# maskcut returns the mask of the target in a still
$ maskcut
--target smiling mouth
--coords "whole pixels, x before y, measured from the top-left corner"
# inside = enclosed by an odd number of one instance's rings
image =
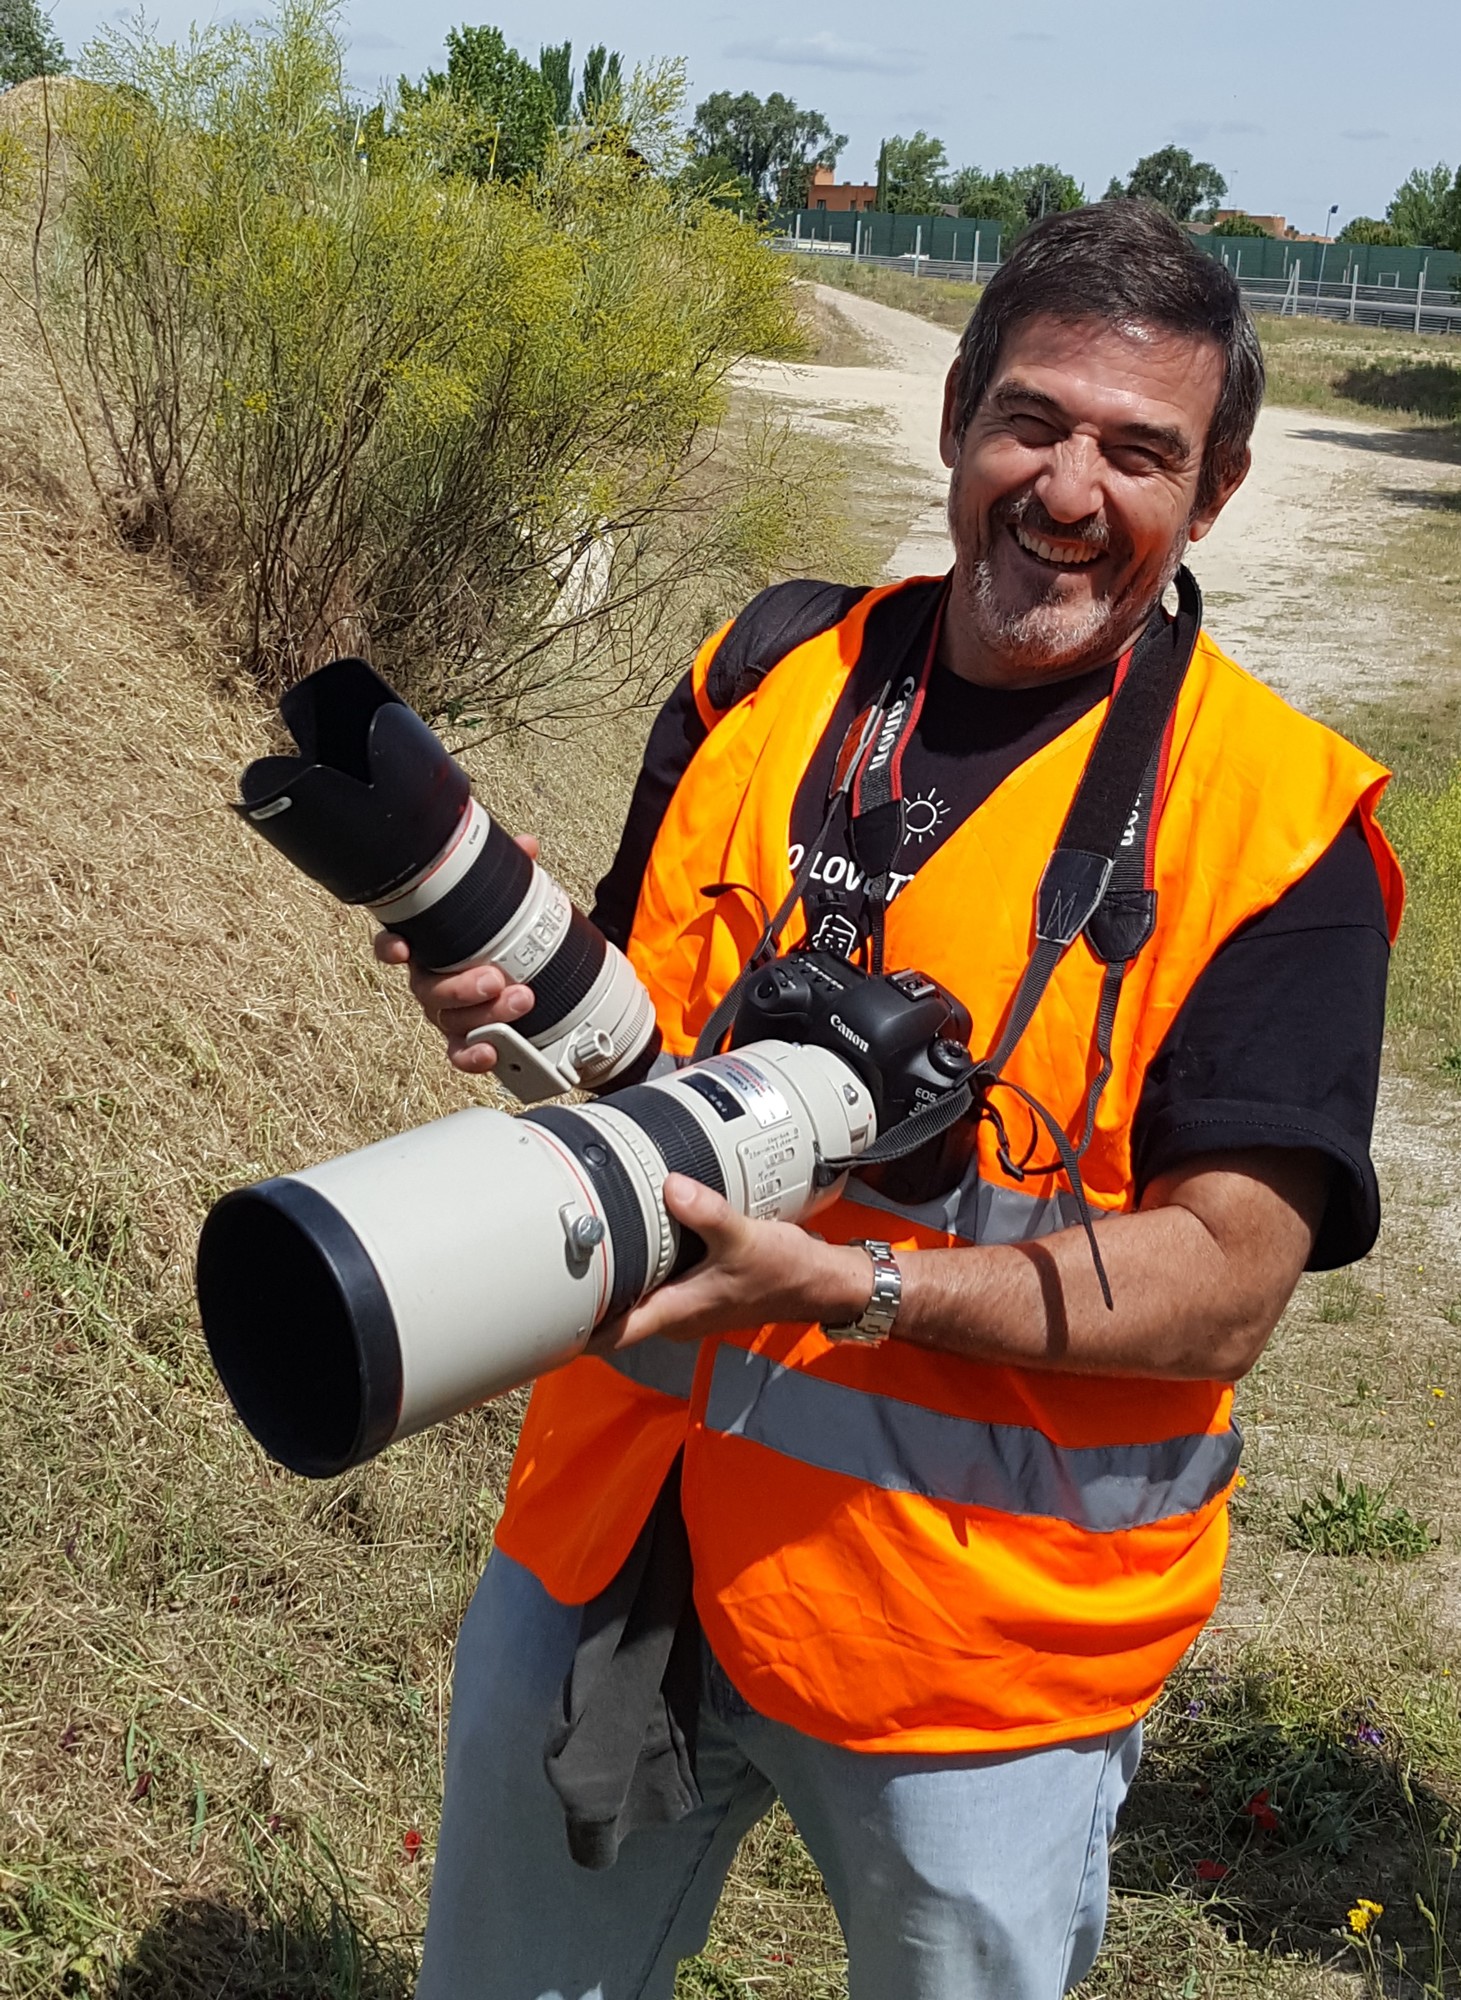
[[[1086,566],[1094,562],[1105,552],[1103,546],[1082,541],[1053,542],[1031,533],[1016,522],[1009,530],[1022,551],[1048,567],[1059,568]]]

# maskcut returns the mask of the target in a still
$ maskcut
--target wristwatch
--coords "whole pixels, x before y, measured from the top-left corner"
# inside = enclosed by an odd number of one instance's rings
[[[902,1277],[889,1243],[856,1238],[847,1246],[866,1250],[873,1262],[873,1285],[869,1302],[857,1319],[845,1325],[830,1326],[823,1323],[820,1330],[830,1341],[872,1345],[882,1344],[893,1331],[902,1299]]]

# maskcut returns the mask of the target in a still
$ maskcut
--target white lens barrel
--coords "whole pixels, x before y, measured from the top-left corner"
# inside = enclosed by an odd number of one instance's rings
[[[501,1079],[526,1102],[580,1087],[598,1089],[629,1069],[644,1053],[656,1031],[651,1000],[625,956],[590,925],[558,882],[523,853],[472,799],[449,848],[406,887],[370,908],[382,925],[407,938],[420,961],[443,973],[483,962],[499,966],[510,982],[532,987],[536,1005],[506,1036],[489,1028],[474,1035],[498,1045]]]
[[[520,1385],[577,1355],[600,1320],[624,1312],[681,1268],[690,1249],[662,1204],[667,1172],[689,1172],[748,1217],[793,1221],[810,1214],[834,1192],[821,1186],[821,1161],[858,1155],[877,1135],[868,1088],[841,1058],[820,1048],[766,1041],[582,1106],[552,1105],[515,1117],[477,1107],[299,1173],[225,1196],[208,1217],[199,1246],[197,1293],[213,1360],[244,1422],[274,1458],[309,1477],[337,1474],[396,1440]]]

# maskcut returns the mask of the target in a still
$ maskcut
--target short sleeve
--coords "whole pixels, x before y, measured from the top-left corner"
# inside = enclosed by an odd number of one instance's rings
[[[1333,1166],[1327,1203],[1310,1261],[1310,1269],[1330,1269],[1363,1257],[1376,1240],[1380,1210],[1378,1187],[1369,1151],[1379,1079],[1389,948],[1384,900],[1374,859],[1359,819],[1354,817],[1323,856],[1278,902],[1245,925],[1219,950],[1196,984],[1147,1073],[1134,1126],[1133,1153],[1139,1189],[1188,1158],[1255,1147],[1310,1149],[1325,1155]]]

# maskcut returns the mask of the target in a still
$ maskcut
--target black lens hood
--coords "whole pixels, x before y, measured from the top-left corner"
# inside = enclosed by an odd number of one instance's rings
[[[280,702],[280,713],[300,751],[299,757],[263,757],[242,773],[237,811],[288,859],[338,899],[350,904],[380,901],[427,868],[446,849],[469,803],[469,779],[425,722],[363,660],[345,657],[326,665],[291,689]]]

